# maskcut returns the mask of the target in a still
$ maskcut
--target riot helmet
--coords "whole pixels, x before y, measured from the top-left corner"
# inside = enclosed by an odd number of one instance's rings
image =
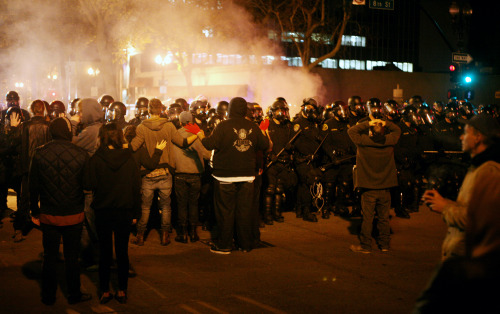
[[[136,102],[135,107],[135,116],[137,119],[144,120],[148,118],[149,116],[148,108],[149,102],[148,98],[144,97],[139,97]]]
[[[435,101],[433,104],[433,108],[434,112],[438,114],[442,114],[444,109],[444,106],[442,101]]]
[[[200,100],[196,100],[191,103],[190,107],[190,111],[194,118],[201,121],[205,121],[207,117],[207,113],[209,108],[207,108],[207,103]]]
[[[220,101],[217,105],[216,110],[217,114],[222,118],[224,119],[227,118],[228,114],[228,110],[229,104],[227,101]]]
[[[123,120],[126,114],[126,106],[121,102],[116,101],[118,102],[114,102],[107,108],[106,113],[106,117],[105,117],[107,122],[117,122]]]
[[[486,104],[488,105],[481,106],[479,110],[479,114],[486,114],[490,115],[494,117],[498,117],[498,111],[496,106],[492,104]]]
[[[112,96],[108,95],[104,94],[106,95],[102,95],[98,100],[99,104],[100,103],[104,110],[110,106],[114,101],[114,98]]]
[[[389,99],[384,103],[383,108],[383,112],[387,119],[393,121],[399,121],[400,117],[401,117],[398,104],[395,100],[391,99]]]
[[[349,114],[345,102],[338,100],[339,101],[335,101],[332,105],[332,110],[331,108],[334,117],[338,120],[342,122],[348,122],[349,118]]]
[[[168,116],[168,120],[172,122],[177,121],[179,121],[180,112],[181,113],[183,112],[182,107],[180,104],[177,103],[173,103],[168,106],[168,110],[167,114]]]
[[[402,118],[404,122],[410,123],[411,125],[416,126],[422,125],[425,123],[424,122],[422,118],[418,112],[418,110],[415,106],[411,105],[407,105],[403,110]]]
[[[318,104],[316,100],[312,98],[304,98],[302,106],[301,104],[302,109],[302,113],[308,120],[313,121],[317,119],[318,115]]]
[[[271,118],[275,119],[280,122],[282,122],[289,119],[288,111],[288,107],[287,106],[284,102],[277,100],[270,106],[269,115]]]
[[[80,99],[81,98],[74,98],[70,103],[70,108],[69,115],[72,116],[76,115],[78,112],[79,111],[78,108],[77,104]]]
[[[262,122],[264,117],[262,107],[257,103],[253,103],[254,107],[253,116],[255,122],[259,124]]]
[[[15,113],[16,113],[20,120],[20,122],[26,121],[25,120],[26,118],[23,113],[22,109],[19,108],[21,107],[15,106],[8,108],[5,115],[5,125],[7,126],[11,126],[11,116]]]
[[[60,114],[65,114],[66,110],[65,106],[62,101],[56,100],[52,102],[51,102],[49,106],[49,111],[48,113],[51,119],[54,119],[60,116]]]
[[[383,117],[382,112],[382,108],[381,101],[377,98],[370,98],[367,102],[366,106],[368,110],[369,115],[376,119],[380,119]]]
[[[250,120],[253,121],[255,120],[254,113],[255,115],[255,103],[251,102],[247,102],[247,112],[245,117]]]
[[[463,118],[469,120],[476,114],[476,110],[473,105],[473,104],[467,101],[463,102],[461,102],[459,106],[459,115]]]
[[[361,97],[357,96],[353,96],[348,99],[348,104],[350,112],[354,115],[360,118],[366,116],[366,107],[362,102]]]
[[[334,107],[334,103],[329,104],[325,105],[325,107],[322,114],[323,118],[324,121],[328,120],[334,117],[334,115],[332,111],[333,107]]]
[[[187,101],[183,98],[179,98],[175,100],[175,103],[179,104],[181,107],[183,111],[189,111],[189,105]]]
[[[425,106],[421,106],[418,110],[417,108],[419,114],[421,117],[424,123],[428,125],[432,125],[433,124],[435,120],[435,116],[434,116],[432,111],[429,107]]]
[[[18,93],[15,91],[10,91],[5,95],[6,99],[7,107],[9,108],[15,106],[19,106],[19,102],[20,98]]]
[[[445,105],[444,114],[445,112],[445,118],[447,119],[451,122],[455,122],[459,116],[458,106],[457,102],[453,101],[452,101]]]
[[[414,106],[418,109],[424,101],[420,95],[413,95],[409,100],[409,105],[413,105]]]

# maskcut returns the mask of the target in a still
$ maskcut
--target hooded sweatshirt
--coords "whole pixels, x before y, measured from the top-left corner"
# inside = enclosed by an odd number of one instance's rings
[[[97,215],[110,215],[108,217],[135,219],[139,218],[141,213],[141,197],[140,193],[141,185],[141,177],[136,162],[135,162],[129,149],[110,149],[107,147],[100,147],[91,158],[85,180],[85,189],[93,191],[93,198],[91,206]]]
[[[232,99],[229,105],[229,119],[221,122],[217,125],[210,136],[203,139],[202,143],[205,148],[209,150],[214,150],[212,157],[213,167],[213,175],[216,177],[251,177],[256,175],[256,151],[266,151],[269,147],[269,142],[266,136],[264,136],[259,128],[255,123],[245,119],[247,108],[247,103],[243,98],[237,97]]]
[[[178,133],[176,128],[173,123],[169,122],[167,119],[158,117],[153,117],[144,121],[136,128],[136,137],[131,142],[131,146],[134,151],[136,151],[144,144],[145,144],[150,157],[152,157],[157,143],[165,139],[168,143],[161,156],[159,164],[157,168],[169,168],[171,172],[175,167],[175,160],[171,155],[173,147],[173,143],[182,147],[187,147],[187,140],[185,139]],[[144,170],[142,166],[140,170]]]
[[[90,98],[86,98],[81,100],[81,109],[82,111],[81,122],[84,128],[83,131],[76,136],[73,137],[73,143],[78,146],[82,148],[88,152],[91,157],[94,154],[98,146],[98,138],[99,130],[104,120],[104,114],[102,110],[102,106],[94,99]]]

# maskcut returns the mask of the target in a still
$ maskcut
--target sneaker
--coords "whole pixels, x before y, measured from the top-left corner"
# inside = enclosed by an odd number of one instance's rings
[[[218,254],[221,254],[226,255],[231,253],[231,249],[221,249],[216,246],[217,245],[212,245],[210,249],[210,252]]]
[[[371,252],[371,251],[364,248],[359,245],[351,245],[350,248],[350,250],[357,253],[370,254]]]

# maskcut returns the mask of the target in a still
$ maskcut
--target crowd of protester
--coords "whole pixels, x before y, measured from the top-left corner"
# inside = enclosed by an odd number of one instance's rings
[[[467,132],[473,129],[486,136],[488,149],[498,161],[498,108],[494,105],[475,106],[467,101],[452,99],[446,104],[439,101],[429,105],[418,95],[402,103],[371,98],[365,102],[358,96],[324,105],[313,98],[305,98],[299,112],[292,119],[286,98],[278,97],[264,112],[261,106],[239,97],[212,106],[206,97],[199,96],[190,103],[181,98],[166,106],[158,99],[139,98],[135,104],[135,118],[126,122],[127,106],[104,94],[99,100],[88,98],[72,100],[67,109],[61,101],[47,102],[34,100],[28,110],[20,109],[18,93],[11,91],[6,96],[7,109],[2,110],[0,140],[0,207],[7,209],[7,190],[12,189],[17,193],[17,210],[12,216],[15,242],[21,242],[33,228],[41,228],[43,235],[44,257],[42,281],[42,300],[46,305],[55,303],[55,265],[62,236],[70,304],[90,299],[90,295],[80,292],[79,259],[87,269],[98,269],[100,282],[100,303],[107,303],[114,297],[121,303],[127,302],[127,280],[133,271],[128,258],[128,245],[131,232],[135,233],[130,242],[142,247],[147,239],[150,213],[158,211],[160,218],[160,244],[165,247],[171,243],[170,234],[175,230],[175,241],[182,243],[199,242],[198,227],[211,231],[210,252],[229,255],[233,250],[248,252],[261,245],[259,229],[284,221],[283,211],[293,211],[296,217],[312,223],[333,215],[346,219],[363,217],[359,245],[351,245],[352,252],[371,254],[373,219],[377,220],[377,246],[383,253],[390,249],[390,208],[394,208],[395,216],[404,219],[418,211],[422,198],[437,212],[441,213],[453,232],[463,234],[467,228],[467,204],[460,186],[469,166],[478,167],[477,158],[464,146],[471,137]],[[115,248],[119,287],[114,296],[110,290],[110,268],[113,261],[113,240]],[[454,246],[455,251],[442,253],[466,257],[465,244]],[[459,205],[446,210],[444,198],[456,201]]]

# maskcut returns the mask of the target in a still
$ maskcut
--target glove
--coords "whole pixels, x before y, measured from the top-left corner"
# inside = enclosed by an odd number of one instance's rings
[[[185,127],[186,130],[190,133],[197,135],[200,131],[200,129],[198,125],[196,124],[188,123]]]
[[[259,126],[262,131],[266,131],[268,128],[270,123],[268,119],[264,119],[260,124],[260,126]]]

